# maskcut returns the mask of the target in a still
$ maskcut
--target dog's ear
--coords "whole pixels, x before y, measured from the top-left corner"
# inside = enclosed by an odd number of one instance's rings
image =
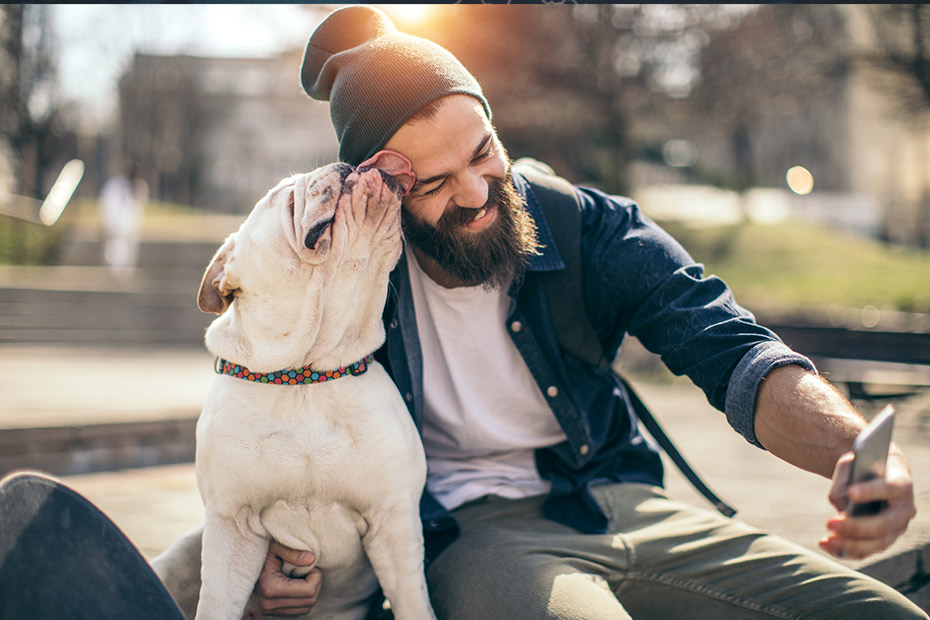
[[[236,288],[231,285],[226,275],[226,264],[234,246],[235,234],[231,234],[217,251],[204,273],[200,286],[197,299],[199,309],[206,313],[223,314],[232,302]]]

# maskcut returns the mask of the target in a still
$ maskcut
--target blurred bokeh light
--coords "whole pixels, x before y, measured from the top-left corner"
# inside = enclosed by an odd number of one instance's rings
[[[814,180],[813,176],[809,170],[802,166],[793,166],[786,172],[786,181],[790,189],[798,195],[807,195],[812,192],[814,185]]]

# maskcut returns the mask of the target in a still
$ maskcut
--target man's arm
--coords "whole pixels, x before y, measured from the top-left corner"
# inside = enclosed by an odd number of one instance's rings
[[[834,555],[853,558],[862,558],[887,548],[904,532],[909,522],[916,514],[911,476],[904,456],[896,446],[892,445],[885,478],[847,488],[854,439],[867,423],[845,398],[823,379],[796,365],[787,365],[771,370],[762,382],[757,395],[754,426],[756,438],[769,452],[798,467],[833,479],[830,491],[830,501],[841,513],[827,521],[828,533],[820,542],[821,548]],[[859,502],[885,499],[889,504],[879,515],[852,518],[843,513],[847,497]]]

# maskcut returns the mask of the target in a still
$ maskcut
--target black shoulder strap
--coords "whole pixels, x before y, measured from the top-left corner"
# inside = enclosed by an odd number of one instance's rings
[[[725,516],[732,517],[737,512],[710,490],[684,458],[629,383],[611,368],[610,361],[604,356],[602,347],[584,305],[582,279],[580,202],[572,184],[558,176],[546,165],[531,159],[524,158],[514,162],[513,169],[527,180],[544,214],[566,268],[562,270],[547,273],[543,276],[555,329],[561,346],[586,362],[608,369],[628,394],[635,413],[649,433],[694,487]]]
[[[681,472],[697,491],[701,493],[720,513],[728,517],[734,516],[737,511],[717,496],[703,481],[681,454],[629,383],[619,373],[613,372],[615,379],[625,387],[635,413],[649,433],[663,449]]]
[[[572,185],[534,160],[524,158],[514,162],[514,170],[522,175],[530,184],[539,204],[543,211],[556,245],[566,265],[566,269],[544,273],[543,278],[550,301],[550,309],[558,339],[562,347],[591,365],[601,365],[606,362],[602,347],[584,305],[582,282],[580,203]],[[569,299],[574,303],[564,303]]]

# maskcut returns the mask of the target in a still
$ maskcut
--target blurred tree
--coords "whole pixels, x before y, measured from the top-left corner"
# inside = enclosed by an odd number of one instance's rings
[[[66,107],[57,88],[57,66],[48,5],[18,4],[5,4],[0,9],[0,103],[3,111],[0,115],[0,165],[6,168],[5,174],[0,174],[0,182],[10,191],[33,196],[43,196],[65,162],[75,155],[76,141],[71,121],[65,112]]]
[[[723,5],[548,5],[484,5],[444,7],[432,19],[410,32],[436,41],[454,53],[479,79],[494,111],[494,123],[512,156],[530,155],[542,159],[571,180],[596,184],[610,192],[628,191],[627,165],[637,154],[640,145],[631,133],[632,118],[654,113],[667,99],[686,95],[690,91],[699,50],[707,41],[705,29],[718,26]]]
[[[760,126],[777,121],[798,123],[807,121],[801,114],[814,100],[834,96],[833,84],[849,70],[848,38],[845,34],[841,17],[832,5],[764,5],[744,18],[737,28],[726,29],[715,33],[701,56],[700,81],[690,100],[695,121],[694,131],[726,132],[729,146],[728,169],[733,171],[720,180],[739,192],[758,184],[772,184],[775,173],[782,174],[788,165],[764,166],[758,159],[758,149],[751,136]],[[782,149],[795,153],[827,148],[817,143]],[[818,181],[838,186],[841,182],[827,171],[818,171]],[[811,131],[807,136],[816,139]]]
[[[63,111],[65,107],[56,90],[56,64],[54,60],[48,5],[5,4],[0,9],[0,191],[35,197],[45,196],[66,161],[74,156],[77,141]],[[65,228],[60,223],[52,234],[43,234],[36,225],[22,220],[0,216],[0,261],[17,263],[52,260],[61,244]]]
[[[22,53],[22,31],[23,5],[5,4],[0,7],[0,109],[2,113],[0,117],[0,191],[11,193],[17,191],[21,156],[19,151],[20,139],[19,134],[23,108],[20,87],[20,60]]]
[[[865,55],[866,63],[874,70],[871,76],[873,87],[890,95],[892,114],[898,114],[915,128],[930,129],[930,6],[921,3],[909,4],[869,5],[869,19],[875,39],[874,51]],[[928,156],[927,149],[922,149],[919,156],[922,161],[918,169],[923,171],[923,189],[921,195],[913,197],[913,213],[907,217],[910,241],[920,247],[930,247],[930,178],[926,175]]]
[[[187,56],[159,57],[136,54],[132,64],[123,75],[119,83],[119,131],[117,159],[136,161],[152,190],[153,197],[162,200],[168,199],[185,204],[198,204],[201,199],[199,192],[203,190],[200,181],[204,173],[203,140],[205,126],[210,120],[202,105],[203,89],[196,83],[207,78],[197,74],[199,65]]]
[[[20,96],[19,121],[19,148],[22,155],[21,192],[36,196],[44,196],[65,162],[76,155],[76,138],[72,119],[68,114],[68,106],[58,87],[58,74],[56,42],[51,23],[50,4],[27,4],[22,6],[22,46],[19,61]]]
[[[930,4],[904,4],[869,5],[870,22],[875,36],[876,50],[865,57],[877,71],[873,78],[879,88],[884,88],[893,95],[897,110],[911,120],[930,121]]]

